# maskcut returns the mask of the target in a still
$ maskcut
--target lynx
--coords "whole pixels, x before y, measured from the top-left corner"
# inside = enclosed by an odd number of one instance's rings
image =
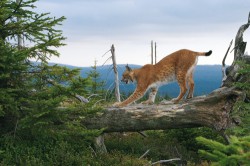
[[[145,101],[144,104],[152,104],[154,103],[157,92],[160,85],[168,83],[177,80],[178,84],[180,88],[180,92],[178,97],[172,100],[174,103],[178,103],[183,97],[186,93],[188,89],[188,92],[186,98],[188,99],[193,97],[194,87],[193,72],[198,60],[198,56],[208,56],[212,54],[211,50],[207,52],[195,52],[187,49],[183,49],[170,54],[165,57],[160,61],[154,65],[148,64],[138,69],[132,69],[127,65],[125,71],[122,76],[122,80],[121,81],[127,83],[137,81],[137,86],[133,94],[124,101],[115,103],[114,106],[123,107],[128,105],[136,101],[142,97],[146,93],[148,89],[151,89],[148,100]]]

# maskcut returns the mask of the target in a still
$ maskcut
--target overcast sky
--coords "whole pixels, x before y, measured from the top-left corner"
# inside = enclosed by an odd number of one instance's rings
[[[112,44],[115,44],[117,64],[136,64],[143,65],[151,62],[150,58],[151,50],[150,46],[151,40],[157,43],[157,60],[161,59],[165,56],[177,50],[185,48],[197,51],[206,51],[213,50],[213,54],[209,57],[200,57],[198,64],[220,64],[231,40],[235,38],[236,33],[241,25],[247,23],[248,15],[250,11],[250,0],[41,0],[35,4],[38,12],[50,12],[52,16],[60,17],[64,15],[67,19],[60,28],[67,39],[65,42],[67,45],[58,49],[61,54],[59,58],[51,58],[51,62],[67,64],[77,66],[93,66],[95,60],[97,60],[97,65],[102,65],[110,55],[108,52],[103,58],[103,54],[109,50]],[[250,28],[245,33],[244,40],[250,42]],[[229,65],[232,61],[232,52],[226,62]],[[250,53],[250,45],[246,48]]]

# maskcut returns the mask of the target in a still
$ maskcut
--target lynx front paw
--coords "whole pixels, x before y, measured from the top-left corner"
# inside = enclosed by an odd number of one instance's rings
[[[178,104],[179,100],[176,98],[172,99],[171,102],[175,103],[173,104]]]
[[[141,102],[141,104],[145,104],[150,105],[154,104],[154,102],[150,100],[146,100],[146,101]]]
[[[121,103],[122,102],[116,102],[111,106],[116,107],[120,107]]]
[[[127,105],[122,102],[116,102],[111,106],[116,107],[125,107]]]

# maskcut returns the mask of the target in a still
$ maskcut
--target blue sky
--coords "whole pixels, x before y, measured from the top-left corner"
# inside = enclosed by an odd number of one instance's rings
[[[116,49],[117,63],[122,64],[137,64],[142,65],[150,63],[150,45],[151,39],[157,43],[157,59],[159,60],[170,53],[183,48],[190,49],[196,51],[204,51],[213,50],[213,54],[209,57],[199,57],[199,64],[221,64],[222,59],[231,40],[235,38],[238,28],[247,21],[250,10],[250,1],[244,0],[41,0],[36,3],[37,11],[42,12],[50,12],[52,16],[60,17],[64,15],[67,19],[60,28],[67,39],[65,42],[67,45],[58,49],[61,55],[59,58],[54,57],[50,58],[52,62],[67,64],[77,66],[90,66],[94,64],[95,59],[98,65],[102,65],[110,55],[109,53],[102,57],[103,54],[110,49],[111,45],[114,44]],[[244,39],[250,43],[250,35],[249,30],[244,34]],[[232,62],[233,55],[232,52],[227,60],[227,65]],[[246,49],[250,51],[249,45]]]

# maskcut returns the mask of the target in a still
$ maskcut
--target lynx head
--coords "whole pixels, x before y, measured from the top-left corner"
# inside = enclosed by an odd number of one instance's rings
[[[133,70],[127,65],[126,64],[126,69],[123,74],[122,76],[122,80],[121,81],[126,83],[127,85],[129,81],[133,82],[133,71],[132,73]]]

